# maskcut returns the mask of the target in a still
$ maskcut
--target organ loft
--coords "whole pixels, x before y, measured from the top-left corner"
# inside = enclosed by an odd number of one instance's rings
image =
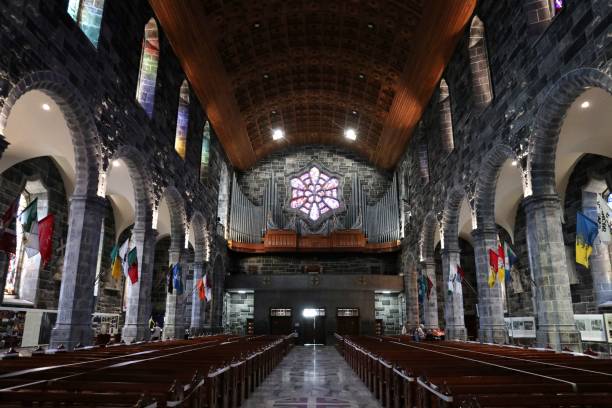
[[[612,399],[612,36],[612,4],[607,0],[255,0],[245,1],[199,0],[3,0],[0,6],[0,407],[254,407],[258,408],[594,407],[609,406]]]

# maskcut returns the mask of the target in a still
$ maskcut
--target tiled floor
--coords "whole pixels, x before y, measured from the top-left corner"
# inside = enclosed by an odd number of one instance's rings
[[[274,370],[242,406],[248,408],[379,408],[380,405],[336,350],[330,346],[300,346],[294,348],[286,358]]]

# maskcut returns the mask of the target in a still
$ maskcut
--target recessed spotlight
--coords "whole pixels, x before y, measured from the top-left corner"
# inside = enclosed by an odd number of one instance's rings
[[[273,140],[279,140],[283,138],[284,138],[284,131],[281,129],[275,129],[272,134]]]
[[[276,110],[272,110],[271,113],[272,115],[276,115],[277,113],[277,111]]]
[[[590,107],[590,102],[588,101],[584,101],[583,103],[582,101],[581,107],[582,109],[586,109]]]
[[[352,116],[353,115],[357,116],[358,114],[359,113],[355,110],[353,110],[352,112]]]
[[[368,23],[367,26],[369,29],[374,29],[374,24],[370,23]]]
[[[518,165],[518,161],[516,160],[512,160],[511,165],[516,167]]]
[[[116,167],[120,167],[121,166],[121,162],[118,160],[113,160],[112,162],[112,166],[116,168]]]
[[[253,25],[254,28],[260,28],[260,26],[261,26],[259,22],[255,22]]]
[[[45,103],[44,102],[41,106],[41,108],[45,111],[49,111],[51,110],[51,106],[49,104]]]
[[[269,75],[267,74],[263,74],[263,78],[265,79],[269,79]]]
[[[357,136],[356,132],[354,129],[350,128],[345,130],[344,134],[346,138],[353,141],[356,140]]]
[[[365,79],[365,75],[364,74],[360,74],[358,75],[359,79],[363,79],[361,80]]]

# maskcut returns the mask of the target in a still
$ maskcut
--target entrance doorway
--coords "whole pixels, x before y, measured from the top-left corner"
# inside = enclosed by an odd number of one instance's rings
[[[324,308],[309,308],[303,309],[302,314],[300,336],[300,343],[306,345],[312,344],[323,345],[326,343],[325,326],[325,317],[326,313]]]
[[[289,334],[293,332],[292,313],[292,308],[271,308],[270,311],[270,334],[275,335],[285,335]]]
[[[346,335],[350,335],[355,336],[359,335],[359,308],[338,308],[336,313],[337,321],[337,333],[342,336]]]

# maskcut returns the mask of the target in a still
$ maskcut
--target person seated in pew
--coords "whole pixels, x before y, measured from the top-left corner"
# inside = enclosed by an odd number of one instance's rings
[[[161,329],[157,322],[154,322],[154,326],[151,330],[151,341],[160,340],[161,336]]]
[[[426,337],[426,335],[424,330],[424,326],[425,325],[421,324],[414,330],[413,338],[415,342],[420,342],[420,341],[425,339]]]

